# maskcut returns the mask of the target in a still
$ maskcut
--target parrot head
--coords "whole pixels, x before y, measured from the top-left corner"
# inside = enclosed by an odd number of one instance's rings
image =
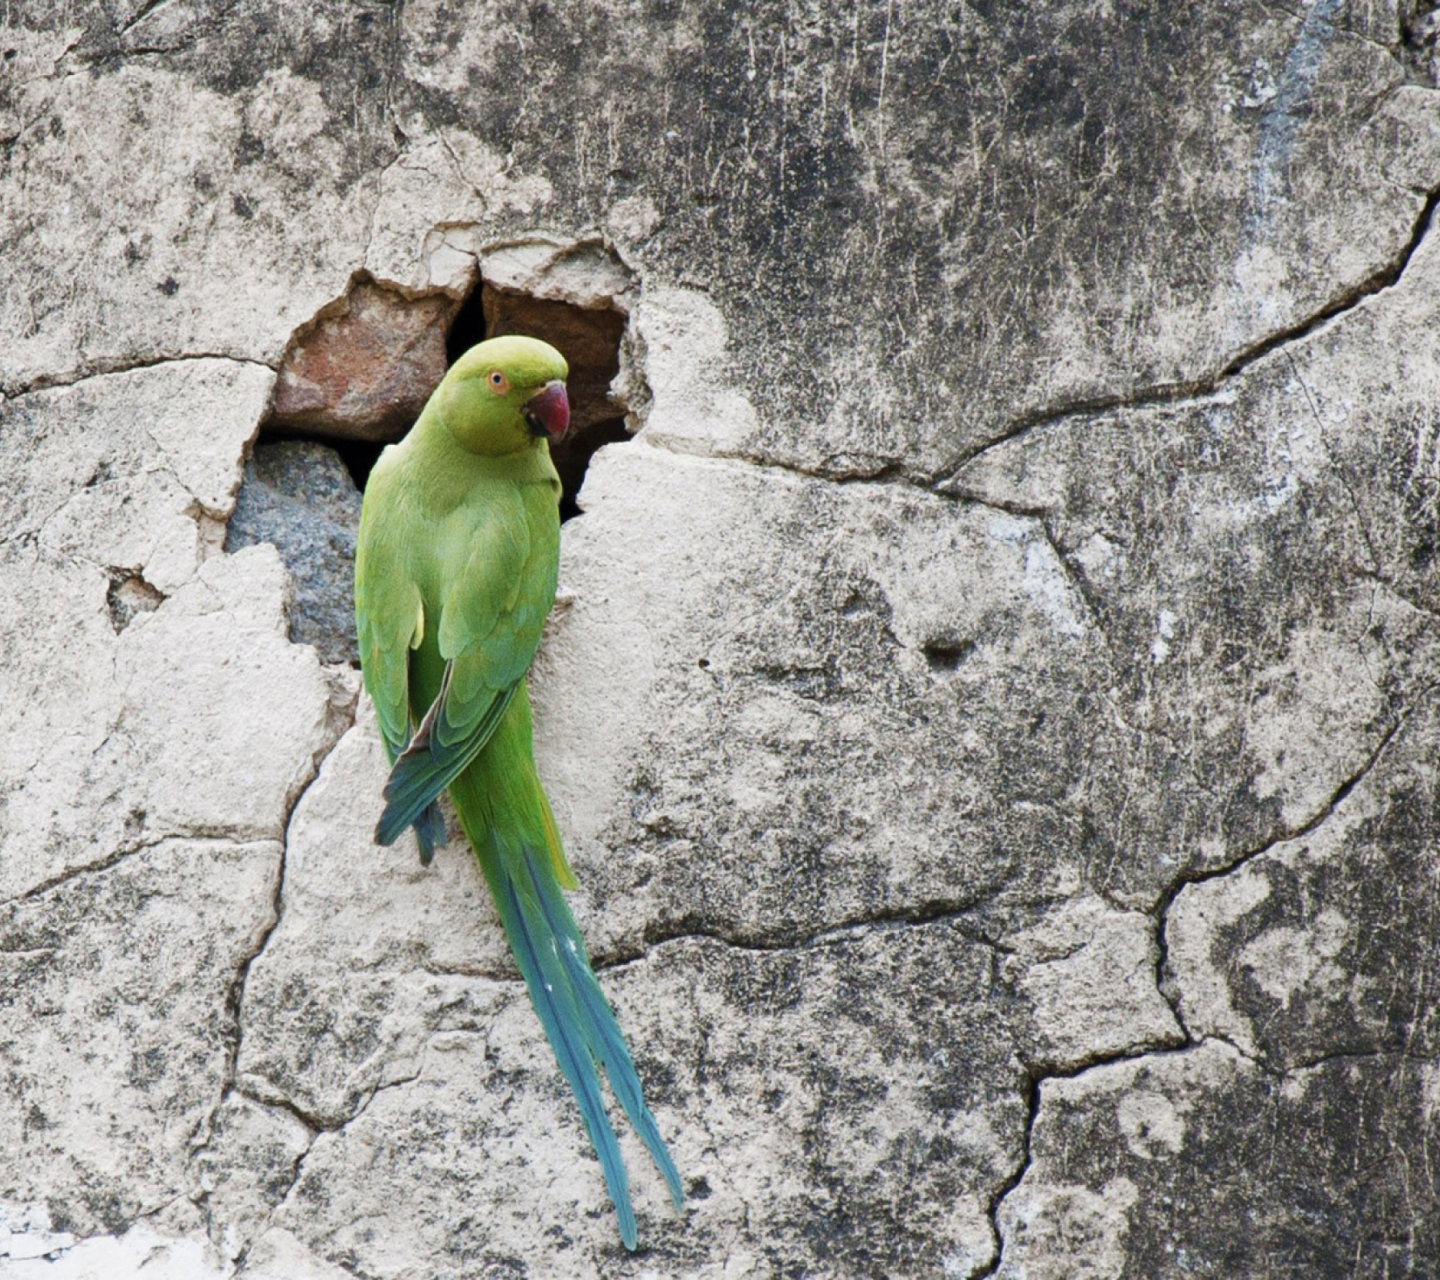
[[[557,441],[564,437],[569,424],[569,404],[565,387],[568,365],[561,353],[544,341],[513,335],[491,339],[472,347],[450,367],[433,398],[443,424],[462,447],[475,454],[497,456],[514,453],[530,446],[537,437]]]

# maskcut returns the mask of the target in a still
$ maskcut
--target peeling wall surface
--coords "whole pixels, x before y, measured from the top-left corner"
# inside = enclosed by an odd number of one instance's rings
[[[0,1279],[425,1280],[434,1277],[1432,1277],[1440,1274],[1440,389],[1440,16],[1426,0],[1181,5],[583,1],[545,6],[460,0],[13,0],[0,16]],[[346,601],[356,499],[338,456],[404,429],[484,282],[490,320],[525,299],[619,335],[607,412],[625,425],[592,459],[562,543],[561,598],[532,673],[539,764],[582,887],[572,902],[688,1190],[680,1215],[630,1146],[642,1251],[622,1250],[597,1166],[467,851],[373,846],[385,758],[353,664]],[[575,357],[604,399],[605,351]]]

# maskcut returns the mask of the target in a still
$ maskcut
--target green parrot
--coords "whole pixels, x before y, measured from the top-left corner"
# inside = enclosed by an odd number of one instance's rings
[[[355,604],[363,676],[392,767],[375,838],[387,846],[413,826],[425,865],[446,836],[437,800],[446,788],[488,885],[512,952],[601,1164],[624,1245],[636,1248],[637,1230],[623,1159],[602,1102],[597,1065],[659,1168],[678,1210],[684,1202],[679,1175],[645,1102],[629,1051],[596,979],[562,889],[576,888],[534,760],[526,677],[557,588],[560,481],[550,459],[548,440],[563,438],[569,423],[565,359],[552,346],[531,338],[508,335],[475,345],[450,368],[405,439],[383,451],[366,485],[357,542]]]

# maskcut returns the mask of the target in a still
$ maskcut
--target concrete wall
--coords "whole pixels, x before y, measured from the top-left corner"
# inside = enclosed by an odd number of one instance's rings
[[[4,1280],[686,1276],[1428,1276],[1440,1273],[1437,773],[1440,580],[1440,99],[1430,7],[1374,0],[1177,5],[878,3],[863,6],[595,0],[563,5],[235,0],[17,0],[0,23],[0,1275]],[[622,1252],[596,1166],[468,855],[454,844],[426,871],[410,845],[371,846],[384,759],[352,666],[292,637],[303,595],[274,545],[225,543],[248,451],[307,340],[363,292],[422,322],[381,344],[412,374],[479,283],[625,319],[614,402],[635,435],[596,454],[562,547],[562,595],[533,674],[540,764],[582,886],[573,903],[690,1193],[680,1217],[631,1147],[643,1252]]]

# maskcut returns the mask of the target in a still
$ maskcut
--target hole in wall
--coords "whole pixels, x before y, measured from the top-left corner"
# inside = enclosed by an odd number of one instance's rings
[[[608,391],[618,372],[627,315],[613,304],[585,306],[478,281],[463,300],[437,293],[412,296],[357,271],[344,294],[295,331],[284,357],[269,410],[258,434],[226,536],[227,551],[261,541],[275,544],[294,581],[289,630],[293,641],[315,644],[328,661],[358,661],[349,614],[354,543],[360,494],[384,446],[403,437],[449,365],[472,346],[490,336],[521,334],[549,341],[563,353],[570,368],[571,433],[550,451],[562,483],[561,520],[580,514],[576,499],[591,458],[602,445],[629,440],[624,413]],[[339,491],[353,482],[353,502]]]
[[[297,334],[285,356],[269,414],[261,427],[257,448],[277,439],[312,439],[335,449],[361,490],[384,445],[402,438],[446,369],[470,347],[490,337],[516,333],[540,338],[559,348],[570,366],[571,433],[550,451],[564,488],[562,519],[578,514],[575,498],[591,458],[602,445],[628,440],[624,412],[610,398],[609,389],[619,371],[626,314],[612,306],[587,307],[478,283],[458,306],[437,294],[410,300],[358,272],[344,298],[325,308]]]
[[[119,568],[112,568],[108,574],[107,604],[112,627],[117,634],[122,631],[141,613],[154,611],[166,599],[165,595],[147,581],[139,570]]]
[[[931,670],[938,673],[953,673],[968,659],[975,649],[975,641],[967,639],[961,640],[938,639],[926,642],[922,647],[922,651]]]
[[[478,290],[484,337],[517,334],[539,338],[559,348],[569,364],[568,392],[571,404],[571,431],[565,440],[551,447],[551,455],[562,482],[561,522],[579,514],[576,498],[592,456],[603,444],[627,441],[624,413],[609,398],[609,389],[619,371],[621,343],[627,318],[617,309],[606,307],[584,308],[568,303],[495,288],[484,282]],[[463,306],[456,321],[475,323]],[[451,355],[452,360],[474,343],[468,341]]]
[[[455,362],[472,346],[477,344],[493,334],[488,333],[483,300],[487,288],[482,282],[474,288],[455,314],[446,339],[446,353],[447,367]]]

